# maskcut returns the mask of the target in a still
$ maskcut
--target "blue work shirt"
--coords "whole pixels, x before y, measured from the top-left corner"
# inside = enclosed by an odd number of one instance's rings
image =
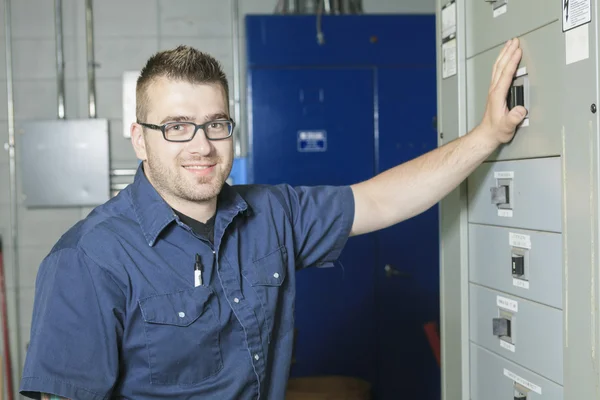
[[[254,185],[224,186],[219,196],[214,229],[214,245],[198,236],[182,222],[149,182],[140,166],[133,182],[117,196],[96,209],[62,236],[41,265],[37,276],[31,335],[20,390],[23,395],[31,397],[44,392],[78,400],[117,398],[142,400],[174,398],[249,399],[283,399],[289,372],[293,343],[295,290],[295,271],[301,268],[331,264],[338,258],[349,236],[354,217],[354,199],[350,186],[301,187]],[[202,286],[194,286],[194,266],[196,254],[200,256],[203,269]]]

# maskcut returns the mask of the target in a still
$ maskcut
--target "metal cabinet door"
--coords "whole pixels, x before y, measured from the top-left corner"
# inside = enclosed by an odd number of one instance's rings
[[[427,399],[440,398],[440,371],[424,330],[425,323],[439,321],[439,252],[438,211],[436,206],[420,215],[378,233],[378,261],[376,265],[376,281],[379,369],[378,399],[419,398]],[[379,136],[378,171],[383,171],[415,158],[437,147],[437,132],[434,124],[436,113],[436,72],[434,66],[429,67],[425,65],[408,68],[383,68],[378,70]]]
[[[355,183],[373,176],[374,170],[373,70],[369,68],[361,69],[292,68],[286,69],[264,69],[252,68],[250,77],[252,152],[251,156],[254,183],[304,185],[342,185]],[[375,364],[375,334],[373,280],[374,254],[374,235],[350,238],[336,268],[311,268],[297,272],[295,361],[292,367],[291,376],[340,374],[373,380]]]

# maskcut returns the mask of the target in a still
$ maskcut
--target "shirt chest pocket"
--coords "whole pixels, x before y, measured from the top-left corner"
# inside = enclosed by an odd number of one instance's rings
[[[283,333],[292,327],[292,317],[290,311],[286,308],[291,307],[291,302],[293,294],[288,287],[287,266],[286,258],[287,252],[286,248],[282,246],[262,257],[256,259],[244,269],[244,274],[252,286],[260,301],[262,310],[265,317],[265,323],[268,324],[269,332],[278,332]]]
[[[208,287],[201,286],[195,288],[171,293],[161,294],[145,298],[138,301],[144,323],[151,380],[151,384],[164,385],[192,385],[200,382],[218,373],[223,367],[222,357],[219,342],[219,325],[218,320],[211,306],[211,302],[215,300],[214,292]]]

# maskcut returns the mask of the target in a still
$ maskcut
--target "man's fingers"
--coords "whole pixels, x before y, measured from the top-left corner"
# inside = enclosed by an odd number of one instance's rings
[[[506,63],[503,69],[499,75],[499,79],[494,90],[498,92],[501,96],[506,97],[508,90],[512,84],[513,80],[515,74],[521,58],[522,52],[520,48],[517,48],[512,54],[510,59]]]
[[[496,86],[502,77],[503,73],[507,66],[511,61],[515,54],[515,53],[519,48],[519,43],[518,39],[514,39],[511,43],[503,53],[502,58],[498,62],[495,78],[494,82],[492,84],[492,88]]]
[[[510,111],[507,117],[511,129],[516,128],[517,125],[521,123],[526,116],[527,115],[527,111],[524,107],[520,106],[516,106],[511,110]]]
[[[514,39],[510,39],[510,40],[506,42],[503,48],[499,54],[494,64],[492,73],[491,86],[492,87],[494,86],[494,82],[496,82],[496,78],[498,69],[498,65],[500,61],[501,60],[508,49],[513,40]]]

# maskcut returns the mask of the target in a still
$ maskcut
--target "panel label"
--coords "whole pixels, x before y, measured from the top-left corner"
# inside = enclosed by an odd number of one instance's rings
[[[327,135],[326,131],[322,130],[314,131],[298,131],[297,136],[297,148],[299,152],[323,152],[327,150]]]
[[[457,44],[456,39],[452,39],[442,44],[442,75],[443,79],[456,75],[457,71],[457,54],[456,56]]]
[[[530,286],[529,281],[521,280],[522,279],[513,278],[513,285],[517,287],[525,289],[529,289]]]
[[[590,54],[589,33],[589,25],[584,25],[568,31],[565,34],[565,61],[567,65],[588,59]]]
[[[504,375],[515,382],[523,386],[540,395],[542,394],[542,388],[524,379],[510,371],[506,369],[504,369]]]
[[[521,234],[510,232],[509,233],[509,245],[513,247],[515,247],[527,249],[531,249],[531,239],[530,235]]]
[[[498,209],[498,216],[501,217],[506,217],[510,218],[513,217],[513,211],[508,209]]]
[[[514,353],[515,351],[515,347],[514,345],[503,340],[500,340],[500,345],[501,347]]]
[[[441,12],[442,18],[442,39],[445,39],[450,36],[456,33],[456,3],[453,1],[443,7]]]
[[[591,22],[591,0],[562,0],[562,26],[563,32],[573,29],[587,23]]]
[[[505,4],[493,10],[493,17],[496,18],[506,13],[507,11],[507,4]]]
[[[513,179],[514,177],[514,171],[497,171],[495,172],[494,173],[494,177],[497,179]]]
[[[497,296],[497,306],[501,308],[509,310],[514,312],[518,312],[518,302],[501,296]]]

